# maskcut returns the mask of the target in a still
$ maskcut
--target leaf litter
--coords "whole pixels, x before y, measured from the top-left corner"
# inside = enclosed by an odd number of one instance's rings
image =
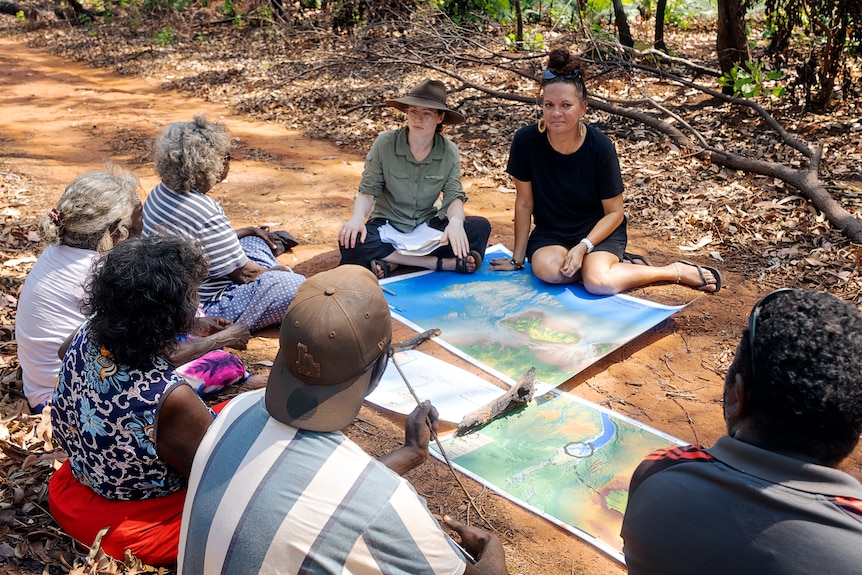
[[[202,44],[187,38],[168,48],[152,46],[150,31],[131,36],[120,18],[100,26],[97,36],[82,28],[43,29],[26,35],[28,41],[69,58],[81,59],[131,75],[163,75],[175,89],[227,105],[238,112],[281,123],[356,150],[363,150],[376,134],[394,125],[398,118],[379,104],[428,73],[396,58],[363,66],[311,31],[298,32],[294,38],[273,42],[268,33],[225,29]],[[613,138],[620,156],[626,188],[625,205],[632,228],[647,230],[683,256],[693,252],[730,264],[737,273],[764,288],[791,286],[824,289],[858,305],[862,304],[862,281],[858,272],[862,247],[847,240],[805,199],[775,179],[724,170],[684,155],[665,139],[628,120],[592,111],[590,119]],[[0,556],[50,572],[82,574],[172,572],[143,565],[132,556],[121,562],[110,560],[97,546],[83,550],[57,527],[47,510],[47,480],[64,458],[52,440],[48,412],[31,416],[23,396],[14,340],[15,309],[23,280],[44,246],[37,226],[43,207],[32,205],[34,185],[7,160],[0,160],[0,355]],[[465,90],[454,104],[478,122],[454,133],[461,149],[465,174],[483,176],[487,188],[507,196],[514,192],[504,170],[512,131],[535,118],[535,108],[484,98]],[[853,214],[862,207],[862,136],[859,110],[849,103],[826,116],[784,117],[790,128],[824,140],[831,149],[824,158],[823,180]],[[746,140],[730,132],[735,126],[709,106],[700,112],[711,136],[725,138],[724,147],[747,148],[750,156],[797,165],[799,161],[777,146],[775,137],[765,133]],[[474,83],[534,95],[536,86],[511,80],[497,69],[474,65],[458,70]],[[151,135],[118,135],[114,150],[128,150],[137,164],[151,161]],[[438,477],[433,492],[423,493],[435,513],[450,512],[434,497],[453,486]],[[681,33],[691,46],[711,45],[712,30],[692,30]],[[714,358],[713,370],[725,369],[733,353]],[[626,87],[609,79],[604,91],[625,93]],[[835,126],[851,126],[850,132],[835,137]],[[337,116],[338,122],[320,122],[320,118]],[[384,83],[372,78],[382,76],[396,80]],[[680,96],[668,87],[667,99]],[[658,167],[656,158],[673,158]],[[439,37],[420,39],[432,45]]]

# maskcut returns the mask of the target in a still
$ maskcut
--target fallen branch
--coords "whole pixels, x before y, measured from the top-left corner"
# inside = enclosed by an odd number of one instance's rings
[[[497,418],[524,408],[532,400],[535,386],[535,367],[531,367],[520,380],[518,384],[513,386],[506,392],[496,399],[464,416],[458,427],[456,435],[461,436],[484,427]]]
[[[589,98],[590,105],[605,112],[639,121],[670,137],[679,148],[696,150],[694,155],[702,159],[723,167],[776,178],[797,189],[821,211],[832,224],[854,242],[862,243],[862,222],[842,206],[825,188],[819,179],[818,172],[823,149],[822,141],[814,151],[809,149],[806,155],[810,159],[808,169],[796,170],[779,163],[749,158],[740,154],[712,147],[697,146],[679,129],[664,121],[641,110],[626,108],[595,98]]]

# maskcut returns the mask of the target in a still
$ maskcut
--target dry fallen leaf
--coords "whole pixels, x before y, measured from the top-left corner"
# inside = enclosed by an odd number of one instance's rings
[[[706,235],[699,240],[696,244],[692,245],[683,246],[679,246],[679,249],[683,251],[695,251],[711,243],[713,239],[711,235]]]

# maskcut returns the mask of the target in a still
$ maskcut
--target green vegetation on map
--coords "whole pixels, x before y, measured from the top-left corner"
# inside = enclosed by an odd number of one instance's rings
[[[528,336],[532,341],[555,343],[572,344],[576,344],[580,342],[581,338],[578,334],[570,332],[562,332],[544,325],[544,318],[540,315],[535,315],[531,316],[522,316],[510,319],[504,319],[500,323]]]

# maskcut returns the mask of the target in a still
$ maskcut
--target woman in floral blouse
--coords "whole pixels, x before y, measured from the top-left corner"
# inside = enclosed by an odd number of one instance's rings
[[[127,549],[147,564],[161,565],[175,563],[187,478],[198,444],[215,416],[165,357],[176,345],[177,334],[186,333],[194,319],[198,303],[197,287],[207,275],[207,264],[201,251],[190,240],[174,237],[126,240],[103,257],[86,290],[85,305],[91,315],[61,348],[62,364],[58,384],[52,399],[52,424],[56,439],[69,458],[54,475],[49,483],[49,503],[55,519],[71,536],[90,547],[104,528],[108,528],[100,540],[103,551],[120,560]]]

